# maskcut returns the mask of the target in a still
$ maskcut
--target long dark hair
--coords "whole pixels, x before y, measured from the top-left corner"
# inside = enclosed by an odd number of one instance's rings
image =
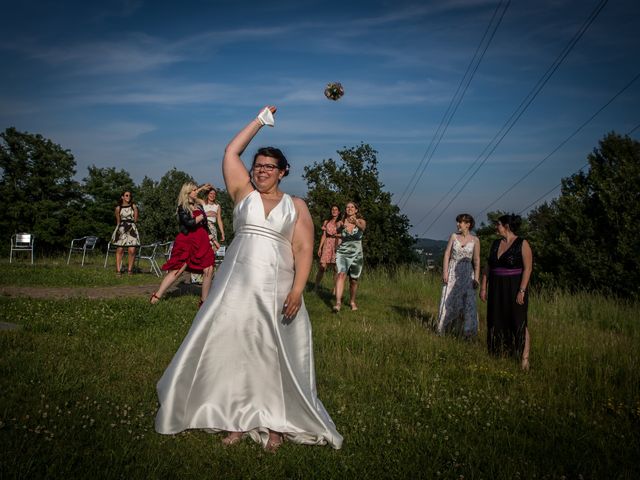
[[[121,194],[117,204],[118,207],[122,207],[123,205],[123,198],[125,193],[130,193],[130,195],[129,206],[133,207],[134,205],[133,198],[133,194],[131,190],[124,190]]]
[[[327,222],[331,221],[333,218],[331,211],[332,211],[334,207],[338,209],[339,213],[338,216],[336,220],[337,221],[339,220],[341,211],[339,206],[336,204],[332,204],[330,207],[329,211],[330,213],[328,217],[324,220]]]
[[[498,222],[504,226],[509,228],[512,233],[517,234],[518,231],[522,223],[522,219],[519,215],[513,214],[505,214],[498,218]]]

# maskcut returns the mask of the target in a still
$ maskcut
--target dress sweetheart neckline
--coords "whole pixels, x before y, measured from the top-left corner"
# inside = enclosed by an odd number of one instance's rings
[[[287,194],[283,192],[282,196],[281,197],[277,203],[267,212],[266,209],[265,204],[259,191],[258,190],[254,190],[254,192],[257,192],[263,207],[264,219],[267,220],[272,212],[281,205],[284,199]]]
[[[454,238],[463,248],[470,244],[474,244],[474,240],[473,239],[464,244],[457,238],[457,234]]]

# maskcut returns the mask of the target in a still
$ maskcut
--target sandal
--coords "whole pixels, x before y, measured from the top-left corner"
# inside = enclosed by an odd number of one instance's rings
[[[204,300],[200,299],[198,305],[198,309],[201,308],[202,304],[203,306]]]
[[[150,298],[149,301],[152,305],[154,305],[158,303],[160,301],[161,297],[157,296],[155,291],[154,293],[152,293]],[[158,300],[154,302],[154,299]]]
[[[127,274],[128,276],[132,276],[133,275],[133,271],[132,270],[128,270]]]
[[[354,303],[356,302],[351,302],[350,305],[352,311],[354,311],[358,310],[358,308],[356,304]]]
[[[237,444],[241,441],[243,436],[242,432],[230,432],[226,437],[221,440],[221,443],[225,446],[231,446]]]
[[[275,454],[280,447],[284,442],[283,436],[280,434],[274,439],[270,433],[267,443],[263,449],[269,453],[273,453]]]
[[[337,304],[332,307],[332,311],[335,313],[339,313],[341,308],[341,304]]]

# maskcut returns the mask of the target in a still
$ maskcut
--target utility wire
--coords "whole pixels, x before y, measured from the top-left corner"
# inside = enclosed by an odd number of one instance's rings
[[[444,199],[477,163],[480,162],[476,168],[462,186],[426,229],[420,236],[425,235],[456,199],[481,168],[524,113],[568,55],[605,6],[608,0],[601,0],[563,50],[520,104],[478,157],[456,182],[452,188],[438,201],[438,206]],[[435,208],[434,206],[418,223],[419,225]],[[484,154],[484,158],[481,162],[481,160]]]
[[[518,213],[518,215],[521,215],[541,200],[560,187],[563,183],[561,182],[529,204]],[[585,167],[589,166],[589,161],[581,167],[570,175],[573,176],[582,171]],[[626,133],[627,136],[631,135],[634,131],[640,128],[640,124],[639,124],[633,128],[633,129]]]
[[[400,208],[404,207],[411,197],[430,162],[440,142],[447,130],[490,44],[512,0],[508,0],[497,22],[491,31],[495,19],[502,6],[503,0],[500,0],[486,29],[466,70],[432,139],[419,164],[403,192],[398,202],[399,203],[403,202]],[[479,56],[479,52],[491,30],[490,36]],[[408,191],[411,186],[411,192]]]
[[[519,212],[518,211],[518,215],[521,215],[530,208],[536,204],[541,200],[546,197],[561,186],[563,182],[560,182],[560,183],[556,185],[541,196],[539,197]],[[589,165],[588,161],[587,163],[586,163],[572,174],[572,176],[583,170],[583,169]]]
[[[592,115],[575,130],[545,157],[540,161],[519,179],[492,202],[479,212],[480,215],[487,211],[500,200],[510,192],[536,170],[576,135],[598,115],[634,83],[640,78],[640,72],[635,77],[622,88]]]

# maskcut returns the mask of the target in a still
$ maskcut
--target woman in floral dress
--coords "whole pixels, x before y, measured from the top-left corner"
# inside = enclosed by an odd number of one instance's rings
[[[340,240],[340,236],[337,229],[338,218],[340,214],[340,208],[336,205],[331,205],[331,217],[323,221],[322,230],[323,231],[317,253],[319,258],[319,266],[315,282],[315,288],[318,290],[325,272],[329,266],[333,265],[335,269],[336,259],[336,250]]]
[[[128,253],[128,275],[132,275],[136,252],[136,247],[140,246],[140,239],[136,224],[138,220],[138,208],[133,202],[131,191],[124,191],[115,209],[116,227],[112,235],[110,243],[116,247],[116,271],[118,276],[121,276],[122,261],[124,254],[124,248],[127,247]]]
[[[478,238],[470,233],[475,224],[473,217],[468,214],[461,214],[456,217],[457,227],[457,232],[451,235],[445,252],[443,264],[443,285],[438,320],[437,330],[439,334],[451,333],[460,334],[467,338],[475,336],[478,331],[478,320],[476,302],[476,292],[480,271],[480,244]]]

